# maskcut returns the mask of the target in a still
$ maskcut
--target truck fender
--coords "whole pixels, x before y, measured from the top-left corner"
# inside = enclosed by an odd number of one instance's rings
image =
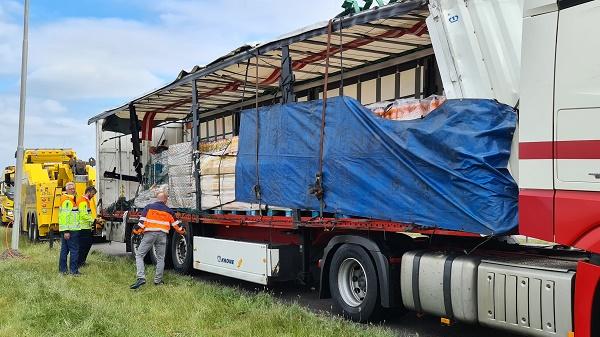
[[[359,246],[366,250],[374,261],[378,275],[379,285],[379,290],[381,301],[381,305],[386,308],[394,307],[399,305],[399,294],[397,288],[393,286],[392,273],[390,269],[390,265],[387,257],[381,250],[378,244],[369,238],[353,235],[340,235],[332,238],[327,245],[324,250],[321,266],[319,294],[320,298],[322,299],[331,297],[329,286],[329,279],[328,275],[330,266],[331,259],[339,247],[343,244],[354,244]]]

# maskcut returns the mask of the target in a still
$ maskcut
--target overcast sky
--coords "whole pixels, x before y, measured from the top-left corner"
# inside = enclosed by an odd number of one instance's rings
[[[30,0],[30,38],[25,148],[54,147],[74,148],[83,160],[95,154],[95,128],[86,125],[89,118],[105,110],[174,80],[181,69],[189,70],[195,65],[206,64],[243,44],[265,41],[313,23],[326,20],[341,12],[342,0],[236,0],[196,1],[176,0]],[[13,163],[17,139],[23,4],[22,0],[0,0],[0,134],[3,138],[0,142],[0,168]]]

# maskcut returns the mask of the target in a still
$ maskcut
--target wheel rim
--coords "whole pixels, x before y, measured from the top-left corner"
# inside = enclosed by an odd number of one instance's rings
[[[185,237],[181,235],[176,236],[175,249],[175,254],[177,262],[180,265],[184,265],[185,263],[186,258],[187,254],[187,242]]]
[[[365,269],[359,261],[353,258],[347,258],[342,262],[338,271],[338,287],[342,300],[348,305],[352,307],[357,307],[361,305],[366,297],[368,282],[366,276]]]

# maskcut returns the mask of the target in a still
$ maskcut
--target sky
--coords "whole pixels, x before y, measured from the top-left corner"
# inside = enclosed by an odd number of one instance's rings
[[[327,20],[342,11],[342,0],[235,0],[52,0],[30,0],[29,53],[25,127],[25,148],[74,148],[81,159],[87,159],[95,155],[95,128],[86,124],[89,118],[172,81],[182,69],[189,70],[195,65],[206,64],[244,44],[263,42],[310,24]],[[0,0],[0,121],[0,168],[14,164],[17,141],[23,10],[23,0]]]

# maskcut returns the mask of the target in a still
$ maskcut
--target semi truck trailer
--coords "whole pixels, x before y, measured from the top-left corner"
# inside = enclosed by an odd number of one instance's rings
[[[344,15],[255,46],[244,46],[206,66],[182,72],[174,82],[90,119],[96,125],[100,172],[99,189],[101,199],[134,199],[134,187],[124,193],[123,184],[143,185],[150,149],[160,144],[172,147],[189,142],[194,206],[178,208],[177,216],[187,227],[186,235],[169,234],[169,258],[175,271],[186,273],[194,269],[267,285],[275,282],[294,281],[317,286],[322,298],[332,298],[346,317],[359,322],[371,321],[387,310],[397,307],[439,317],[442,323],[464,322],[531,336],[598,336],[600,332],[600,184],[599,163],[600,81],[600,39],[589,38],[600,34],[600,1],[543,0],[539,1],[430,0],[396,2],[350,15]],[[517,227],[502,233],[464,230],[460,225],[443,227],[329,212],[328,176],[316,167],[307,168],[316,181],[309,189],[320,207],[273,208],[260,202],[272,193],[263,180],[252,188],[258,202],[245,211],[221,205],[208,208],[203,196],[202,143],[239,136],[240,154],[255,146],[257,168],[265,144],[243,144],[248,134],[245,122],[256,124],[256,139],[262,139],[259,130],[285,144],[286,124],[273,125],[260,118],[267,109],[285,112],[288,106],[308,115],[316,107],[323,110],[315,117],[321,128],[303,130],[306,142],[321,140],[321,161],[325,136],[338,132],[326,117],[341,101],[330,96],[348,96],[363,104],[410,97],[421,99],[433,94],[444,94],[448,100],[439,109],[477,99],[496,100],[506,111],[517,114],[518,122],[506,167],[518,185]],[[130,229],[139,219],[140,209],[124,202],[117,202],[99,211],[107,221],[103,234],[110,240],[127,242],[127,250],[135,252],[136,240]],[[386,176],[399,192],[417,197],[426,194],[429,184],[413,190],[402,190],[402,177]],[[268,186],[294,185],[301,177],[284,174]],[[496,206],[473,198],[482,216]],[[373,190],[347,203],[360,203],[379,191]],[[439,188],[452,187],[456,182],[451,173]],[[481,141],[465,133],[463,146]],[[347,189],[367,182],[367,178],[348,182]],[[380,140],[375,138],[357,145],[368,147]],[[455,214],[459,209],[438,209],[439,213]],[[453,190],[466,198],[473,191]],[[404,218],[405,214],[392,214],[391,219]],[[496,223],[514,221],[503,217]]]

